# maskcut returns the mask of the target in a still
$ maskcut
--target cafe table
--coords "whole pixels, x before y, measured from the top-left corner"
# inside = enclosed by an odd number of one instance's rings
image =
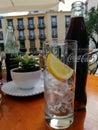
[[[20,97],[10,96],[1,92],[2,94],[2,103],[0,106],[0,130],[52,130],[52,128],[51,128],[46,124],[44,114],[44,95],[43,93],[36,95],[35,95],[28,97]],[[74,123],[67,129],[65,130],[98,130],[98,78],[97,76],[89,75],[88,75],[86,88],[87,90],[87,103],[86,110],[79,111],[75,112],[74,121]]]

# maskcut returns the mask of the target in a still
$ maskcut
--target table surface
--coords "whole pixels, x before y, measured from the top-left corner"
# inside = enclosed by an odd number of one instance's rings
[[[51,130],[51,128],[47,126],[44,116],[44,97],[43,93],[41,94],[29,97],[23,97],[25,98],[9,96],[4,94],[3,95],[2,103],[0,107],[0,130]],[[86,111],[81,111],[75,112],[75,114],[74,123],[66,130],[97,130],[98,128],[98,76],[93,76],[89,75],[88,78],[86,87],[87,89],[87,104]]]

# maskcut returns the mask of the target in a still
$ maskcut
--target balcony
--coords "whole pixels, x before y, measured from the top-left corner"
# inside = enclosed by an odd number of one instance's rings
[[[17,29],[20,30],[24,30],[25,29],[24,25],[17,25]]]
[[[40,29],[44,29],[45,28],[45,24],[43,22],[42,24],[38,24],[38,28]]]
[[[57,26],[57,22],[52,22],[51,24],[52,28],[56,28]]]
[[[34,30],[35,28],[36,27],[32,24],[29,24],[27,28],[29,29],[27,30]]]
[[[28,38],[30,40],[35,40],[36,39],[35,35],[29,35]]]
[[[44,34],[40,34],[39,37],[40,40],[45,40],[46,39],[46,35]]]
[[[23,41],[26,39],[25,36],[20,36],[19,35],[18,40]]]
[[[57,38],[59,36],[56,34],[52,34],[52,38]]]
[[[19,48],[20,52],[26,52],[28,50],[25,48],[20,48],[20,50]]]

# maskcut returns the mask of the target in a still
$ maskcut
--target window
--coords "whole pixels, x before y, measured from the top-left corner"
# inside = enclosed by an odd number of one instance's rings
[[[30,29],[34,29],[34,22],[33,18],[28,18],[28,28]]]
[[[40,50],[42,50],[43,46],[44,40],[40,40]]]
[[[24,31],[19,31],[19,40],[25,40]]]
[[[0,40],[3,40],[3,33],[4,32],[0,31]]]
[[[2,22],[0,18],[0,28],[2,28]]]
[[[30,40],[34,40],[35,38],[34,30],[30,30],[29,33],[29,38]]]
[[[29,33],[30,36],[34,36],[34,31],[32,30],[30,30]]]
[[[57,38],[57,28],[52,28],[52,38]]]
[[[28,18],[28,23],[29,25],[33,25],[34,23],[34,22],[33,18]]]
[[[52,33],[52,38],[57,38],[57,16],[51,16],[51,21]]]
[[[23,19],[18,19],[18,30],[24,30]]]
[[[23,25],[23,19],[18,19],[18,25],[21,26]]]
[[[12,19],[8,19],[7,22],[8,27],[9,26],[13,26],[13,20]]]
[[[44,24],[44,17],[39,17],[38,20],[39,26],[40,28],[44,28],[45,27]]]
[[[25,47],[25,42],[24,41],[20,41],[20,49],[24,49]]]
[[[35,41],[30,41],[30,48],[33,48],[34,50],[35,46]]]
[[[45,39],[45,33],[44,29],[40,29],[39,32],[39,38],[41,39]]]
[[[66,16],[65,19],[65,27],[68,28],[70,24],[70,16]]]
[[[52,16],[51,19],[51,26],[53,27],[57,27],[57,17],[56,16]]]

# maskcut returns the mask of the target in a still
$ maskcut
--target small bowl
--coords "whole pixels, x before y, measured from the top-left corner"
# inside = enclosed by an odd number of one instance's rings
[[[36,87],[36,85],[40,79],[41,74],[41,70],[36,71],[32,72],[16,72],[15,70],[19,69],[17,68],[13,68],[15,69],[11,69],[11,75],[12,79],[16,85],[18,87],[22,89],[33,89],[31,88]]]

